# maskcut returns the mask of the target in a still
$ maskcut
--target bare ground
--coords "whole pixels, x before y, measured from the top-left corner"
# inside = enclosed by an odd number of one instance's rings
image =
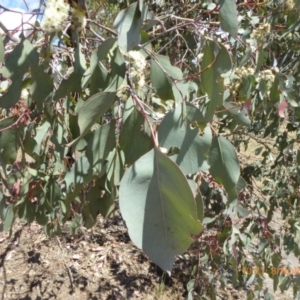
[[[0,232],[0,299],[16,300],[85,299],[89,300],[112,299],[120,300],[127,299],[160,300],[187,299],[187,292],[186,285],[191,278],[191,268],[198,263],[197,250],[199,246],[197,242],[192,246],[189,252],[177,258],[171,278],[166,275],[137,248],[131,243],[121,216],[117,212],[114,217],[105,221],[100,218],[97,225],[91,230],[82,229],[76,236],[71,236],[66,225],[61,236],[57,238],[47,238],[41,227],[34,223],[30,226],[18,221],[14,226],[11,238],[8,233]],[[230,284],[224,290],[216,287],[217,300],[246,299],[246,290],[235,290]],[[285,294],[275,293],[275,299],[288,300],[293,299],[291,291]],[[266,274],[265,281],[265,287],[272,291],[272,282]],[[195,293],[195,299],[204,299]]]
[[[19,222],[15,226],[10,239],[7,233],[0,233],[0,299],[20,299],[24,300],[53,299],[88,299],[92,300],[105,299],[185,299],[186,293],[185,285],[189,281],[191,261],[190,255],[187,260],[183,257],[179,258],[174,269],[172,278],[167,277],[161,270],[148,260],[144,254],[131,243],[120,216],[116,215],[112,220],[101,221],[91,230],[82,230],[77,236],[73,237],[69,234],[67,229],[59,238],[47,239],[40,225],[34,224],[28,226]]]

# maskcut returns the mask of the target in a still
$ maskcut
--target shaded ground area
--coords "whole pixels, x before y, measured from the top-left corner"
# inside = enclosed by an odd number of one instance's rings
[[[189,252],[177,258],[171,278],[166,275],[155,265],[138,249],[131,243],[124,224],[118,213],[114,217],[105,221],[99,220],[98,224],[91,230],[82,229],[76,236],[71,236],[66,226],[63,234],[58,238],[49,239],[45,235],[42,228],[36,224],[29,226],[18,221],[10,238],[8,233],[0,232],[0,299],[40,300],[53,299],[85,299],[89,300],[112,299],[141,299],[146,300],[187,299],[187,294],[186,286],[191,278],[192,268],[197,265],[200,245],[196,242],[191,248]],[[236,290],[229,284],[223,289],[216,287],[217,300],[246,299],[246,289]],[[277,292],[274,299],[288,300],[292,299],[291,293],[283,294]],[[266,278],[265,287],[272,290],[272,282]],[[193,299],[207,299],[195,294]]]
[[[47,239],[41,227],[36,224],[28,226],[19,222],[15,225],[10,239],[7,233],[0,233],[0,299],[20,299],[24,300],[53,299],[88,299],[92,300],[103,299],[185,299],[187,294],[185,287],[190,278],[191,256],[187,259],[183,256],[177,261],[172,278],[168,278],[161,270],[148,260],[146,256],[131,243],[120,215],[106,221],[101,221],[91,230],[83,230],[73,238],[66,228],[64,234],[58,238]]]

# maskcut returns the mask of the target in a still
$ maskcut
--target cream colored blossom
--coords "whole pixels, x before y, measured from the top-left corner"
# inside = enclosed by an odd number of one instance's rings
[[[235,70],[235,74],[241,77],[245,77],[250,75],[254,75],[255,70],[253,69],[255,68],[249,67],[241,66],[243,67],[237,68]]]
[[[46,32],[56,32],[65,29],[68,18],[69,17],[70,5],[63,0],[47,0],[46,7],[44,13],[43,19],[41,24],[41,28]]]
[[[73,7],[72,12],[72,16],[73,20],[75,20],[77,24],[80,28],[85,28],[87,23],[86,16],[85,17],[85,12],[79,9],[74,9]]]
[[[27,89],[22,89],[21,94],[21,98],[25,100],[27,100],[29,96],[29,93]]]
[[[285,0],[285,7],[290,10],[294,9],[295,3],[295,1],[293,0]]]
[[[275,79],[275,75],[273,74],[272,70],[267,69],[265,70],[264,70],[260,72],[259,73],[258,77],[258,81],[262,79],[263,80],[267,81],[271,83],[273,83]]]
[[[129,75],[133,82],[135,84],[138,89],[142,89],[145,84],[145,78],[144,71],[147,65],[147,62],[144,56],[138,51],[130,51],[129,50],[128,55],[130,59],[130,73]]]
[[[251,34],[250,36],[252,39],[261,40],[266,36],[270,34],[271,30],[271,25],[268,23],[263,23],[258,26],[258,28],[254,29]]]

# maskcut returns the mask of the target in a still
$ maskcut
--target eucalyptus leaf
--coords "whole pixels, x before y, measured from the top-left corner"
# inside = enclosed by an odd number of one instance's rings
[[[0,72],[5,78],[9,78],[13,80],[16,78],[21,78],[24,73],[28,70],[30,64],[34,65],[38,65],[39,58],[38,54],[36,50],[30,42],[26,39],[22,39],[18,45],[14,48],[12,52],[8,57],[5,62],[5,66],[0,68]]]
[[[118,43],[119,47],[123,49],[127,52],[131,50],[135,47],[140,43],[140,32],[142,24],[142,15],[140,9],[139,2],[135,2],[127,7],[127,8],[121,11],[117,16],[114,22],[114,27],[118,33]]]
[[[15,117],[11,117],[0,120],[0,153],[1,157],[0,160],[0,164],[2,161],[6,164],[13,164],[15,161],[17,156],[17,152],[21,144],[20,135],[20,130],[17,126],[13,125],[14,123],[17,119],[17,117],[13,116]]]
[[[228,32],[229,33],[234,37],[236,37],[238,33],[238,14],[236,6],[236,1],[234,0],[219,0],[220,9],[219,12],[219,16],[221,24],[221,26],[223,30]]]
[[[237,193],[236,186],[240,176],[240,168],[238,158],[235,150],[231,143],[224,137],[220,136],[221,137],[215,137],[213,138],[209,156],[210,172],[211,174],[218,183],[223,184],[228,194],[229,200],[230,202],[236,199]]]
[[[45,73],[42,65],[39,66],[31,65],[32,79],[32,83],[30,89],[30,93],[32,97],[36,104],[39,111],[42,111],[44,103],[50,101],[51,99],[53,88],[53,83],[51,77],[47,74]]]
[[[173,91],[179,89],[174,85],[174,80],[181,80],[183,77],[182,71],[179,68],[172,66],[168,57],[160,55],[155,55],[151,60],[151,67],[150,71],[151,81],[155,90],[157,94],[162,100],[166,100],[175,99]]]
[[[170,157],[181,169],[185,174],[193,174],[199,170],[205,171],[209,168],[207,161],[212,138],[212,134],[210,129],[208,126],[204,131],[202,138],[199,133],[198,123],[204,123],[204,118],[201,112],[196,107],[189,103],[184,102],[168,113],[163,120],[159,128],[158,135],[159,146],[169,149],[169,148],[175,147],[179,148],[179,154],[172,155]]]
[[[228,102],[227,103],[223,103],[224,108],[226,109],[228,113],[232,115],[240,124],[250,127],[251,125],[251,121],[248,116],[246,111],[240,106],[237,106],[236,103],[232,103]]]
[[[101,177],[105,172],[107,164],[107,160],[109,153],[113,150],[116,145],[115,132],[115,120],[109,123],[102,126],[94,132],[91,135],[87,136],[87,147],[86,154],[88,161],[89,159],[90,164],[93,168],[93,174],[99,177]]]
[[[78,115],[78,123],[80,130],[80,137],[82,137],[87,133],[94,123],[102,117],[113,104],[116,99],[116,92],[101,92],[92,96],[84,102],[79,110]]]
[[[191,234],[199,234],[202,228],[197,215],[193,194],[186,179],[180,170],[168,157],[163,154],[156,148],[144,155],[131,166],[127,170],[121,181],[119,195],[120,209],[128,228],[131,240],[140,248],[157,264],[166,272],[171,273],[172,266],[175,260],[175,255],[183,253],[189,246],[192,243]]]
[[[120,134],[120,146],[124,152],[127,165],[130,165],[147,152],[152,149],[154,145],[153,141],[149,135],[145,131],[145,120],[141,112],[134,108],[132,112],[126,120],[123,125],[122,130]]]

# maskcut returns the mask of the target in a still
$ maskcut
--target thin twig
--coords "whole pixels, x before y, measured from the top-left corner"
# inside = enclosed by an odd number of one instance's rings
[[[11,128],[19,123],[22,118],[26,115],[27,115],[27,112],[24,113],[12,124],[4,128],[1,128],[0,131],[1,132]]]
[[[113,30],[108,27],[105,26],[93,20],[89,19],[87,19],[87,21],[96,25],[102,29],[103,29],[115,36],[117,36],[117,33]]]
[[[65,261],[63,253],[63,249],[60,241],[58,237],[56,237],[56,240],[60,249],[61,249],[62,254],[62,258],[63,262],[68,274],[70,280],[71,292],[73,293],[75,290],[74,286],[74,282],[71,270],[70,269],[67,265]]]
[[[158,143],[157,138],[155,134],[152,126],[142,104],[142,102],[138,97],[134,91],[133,92],[132,88],[128,87],[130,91],[132,97],[135,101],[135,102],[139,107],[144,118],[147,122],[154,144],[155,147],[158,147]]]

